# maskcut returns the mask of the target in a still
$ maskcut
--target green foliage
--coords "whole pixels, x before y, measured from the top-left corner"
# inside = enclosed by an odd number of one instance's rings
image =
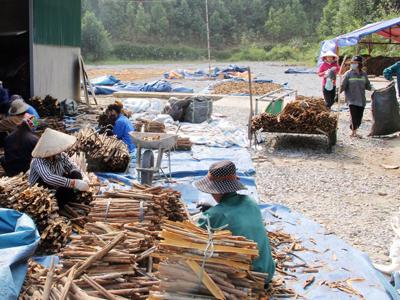
[[[268,18],[265,24],[266,31],[270,34],[273,40],[280,41],[287,41],[293,37],[298,36],[308,36],[310,27],[307,18],[303,5],[301,4],[299,0],[291,0],[287,5],[283,7],[277,8],[272,7],[269,11]]]
[[[391,0],[212,0],[208,0],[209,8],[209,17],[212,57],[220,59],[234,58],[240,60],[286,59],[291,60],[303,59],[310,61],[318,52],[317,42],[355,29],[371,22],[400,16],[400,2]],[[116,53],[129,59],[133,53],[142,59],[194,59],[206,57],[205,50],[206,46],[205,1],[192,0],[145,1],[109,0],[82,0],[82,15],[86,16],[89,11],[97,20],[90,19],[91,27],[97,27],[97,38],[82,32],[83,54],[93,59],[104,56],[110,49],[109,42],[93,44],[96,39],[110,40],[118,49]],[[303,53],[291,53],[289,49],[295,49]],[[392,53],[392,47],[386,47],[387,53]],[[310,56],[309,49],[314,49],[315,53]],[[126,51],[127,48],[136,50],[134,52]],[[343,51],[355,51],[351,48]],[[82,21],[87,26],[87,19]],[[231,49],[241,49],[236,52]],[[99,56],[97,52],[104,53]]]
[[[105,58],[111,50],[111,44],[109,39],[109,35],[100,21],[96,17],[93,12],[86,12],[82,20],[82,54],[90,60],[97,60]]]

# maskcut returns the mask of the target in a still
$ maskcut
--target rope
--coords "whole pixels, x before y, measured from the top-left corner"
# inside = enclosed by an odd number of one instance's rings
[[[204,255],[201,266],[201,270],[199,278],[199,289],[201,286],[205,270],[205,265],[208,259],[212,257],[214,253],[214,249],[213,232],[218,230],[222,230],[228,226],[228,224],[222,226],[217,228],[212,228],[210,224],[210,220],[208,215],[205,215],[206,220],[207,222],[206,227],[208,235],[207,245],[205,251],[204,250]]]

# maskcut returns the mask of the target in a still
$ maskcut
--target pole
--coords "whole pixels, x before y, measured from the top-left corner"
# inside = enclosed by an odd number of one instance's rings
[[[208,4],[208,0],[205,0],[206,10],[206,21],[207,39],[207,44],[208,58],[209,72],[209,76],[211,76],[211,59],[210,42],[210,37],[209,20]]]
[[[248,124],[248,134],[249,144],[251,148],[252,133],[251,124],[252,124],[253,112],[253,106],[252,91],[251,72],[250,67],[248,67],[248,74],[249,94],[250,106],[250,110]]]

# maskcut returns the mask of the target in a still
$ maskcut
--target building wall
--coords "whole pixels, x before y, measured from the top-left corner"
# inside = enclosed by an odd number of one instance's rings
[[[81,0],[33,0],[33,42],[39,44],[65,46],[79,47],[81,42]]]
[[[80,79],[78,58],[80,54],[80,48],[78,47],[55,46],[34,44],[32,48],[33,76],[33,95],[43,97],[49,94],[61,100],[68,98],[79,100],[80,98]]]
[[[42,96],[49,94],[61,100],[67,98],[71,98],[76,100],[80,100],[80,81],[79,64],[78,60],[80,53],[81,31],[81,0],[29,0],[31,13],[31,96]]]

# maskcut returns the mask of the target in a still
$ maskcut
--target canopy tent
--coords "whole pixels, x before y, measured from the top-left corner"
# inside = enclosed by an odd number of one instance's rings
[[[375,44],[400,44],[400,17],[392,19],[369,24],[359,29],[353,31],[349,33],[343,34],[330,40],[323,41],[321,47],[321,53],[328,51],[333,51],[337,53],[338,47],[352,46],[356,45],[360,43],[365,43],[370,45]],[[372,40],[366,41],[362,39],[373,34],[377,34],[389,40],[387,43],[373,42]]]

